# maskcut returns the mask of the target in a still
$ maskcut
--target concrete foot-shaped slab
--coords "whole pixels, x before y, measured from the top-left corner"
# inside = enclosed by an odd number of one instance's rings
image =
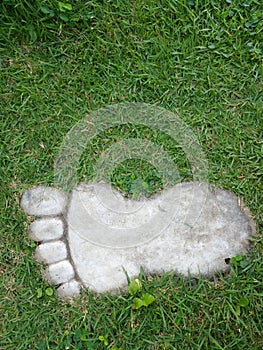
[[[37,187],[25,192],[20,205],[28,214],[40,217],[31,224],[29,232],[31,238],[40,243],[36,250],[36,259],[48,265],[45,277],[48,281],[57,285],[58,296],[62,298],[72,297],[80,293],[81,286],[96,292],[114,291],[127,286],[126,274],[133,278],[139,274],[141,266],[147,273],[161,273],[171,271],[187,276],[188,274],[210,276],[220,271],[225,271],[229,268],[224,260],[239,254],[245,254],[249,247],[248,238],[255,233],[255,226],[248,209],[244,208],[240,200],[232,193],[219,189],[212,188],[207,184],[195,182],[179,184],[149,198],[136,201],[125,198],[117,191],[112,189],[110,185],[104,183],[79,185],[67,195],[50,187]]]

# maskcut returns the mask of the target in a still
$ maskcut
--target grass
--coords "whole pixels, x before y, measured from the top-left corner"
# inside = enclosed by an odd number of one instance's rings
[[[1,283],[2,335],[0,342],[0,349],[111,349],[115,347],[126,349],[262,349],[262,286],[262,130],[262,41],[262,3],[256,0],[238,1],[181,1],[71,1],[72,9],[61,10],[55,0],[43,1],[41,10],[38,2],[4,0],[0,6],[1,76],[0,74],[2,139],[1,172],[2,183],[1,198],[2,213],[1,238]],[[131,308],[132,298],[126,293],[120,296],[103,295],[99,297],[87,291],[72,303],[66,303],[44,293],[47,287],[41,276],[43,269],[33,258],[34,246],[27,237],[28,220],[18,205],[24,191],[34,185],[54,183],[53,165],[65,135],[85,114],[110,104],[130,101],[154,104],[180,113],[181,118],[195,133],[209,162],[209,181],[243,197],[257,223],[258,234],[251,252],[225,276],[217,276],[213,281],[186,279],[174,275],[156,276],[141,276],[144,290],[155,296],[155,302],[148,307],[137,310]],[[101,152],[117,140],[136,135],[164,145],[178,164],[182,179],[191,179],[188,162],[179,146],[162,133],[139,126],[134,130],[126,126],[102,133],[89,144],[80,162],[79,178],[83,180],[92,177],[94,163]],[[112,175],[113,184],[125,194],[131,196],[131,181],[141,177],[147,185],[147,195],[163,186],[154,168],[143,162],[130,160],[119,166]],[[98,336],[108,336],[109,345],[105,346]],[[242,297],[249,301],[248,306],[240,306]],[[44,291],[42,298],[36,297],[39,287]]]

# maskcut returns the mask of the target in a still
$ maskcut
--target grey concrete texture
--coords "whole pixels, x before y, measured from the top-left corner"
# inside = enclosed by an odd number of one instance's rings
[[[64,231],[63,225],[63,221],[58,217],[53,218],[45,217],[47,218],[42,218],[38,219],[31,223],[29,233],[29,237],[33,240],[38,242],[42,241],[43,242],[60,239],[63,235]]]
[[[22,198],[21,202],[21,206],[29,215],[36,216],[40,216],[57,215],[62,213],[67,203],[67,195],[58,190],[54,188],[42,186],[34,187],[31,191],[26,191]]]
[[[124,269],[132,279],[138,275],[141,267],[149,274],[173,271],[188,276],[189,272],[193,277],[201,274],[205,276],[211,276],[220,271],[225,271],[229,268],[224,259],[247,252],[249,244],[247,239],[254,233],[254,226],[250,218],[240,207],[236,196],[226,191],[218,189],[211,190],[209,185],[194,182],[179,184],[147,200],[135,201],[124,198],[107,184],[82,185],[73,191],[67,215],[68,227],[68,238],[71,257],[78,273],[85,287],[98,292],[104,292],[124,287],[127,283]]]
[[[73,297],[78,296],[81,292],[81,287],[80,283],[73,279],[71,281],[67,282],[64,283],[57,288],[57,294],[59,298],[64,299],[69,299]]]
[[[71,264],[68,260],[62,260],[64,261],[57,262],[53,264],[49,265],[49,266],[46,271],[45,278],[46,278],[48,282],[58,285],[58,284],[62,284],[71,281],[74,277],[75,273],[73,268]]]
[[[148,274],[171,272],[195,276],[201,275],[209,277],[220,271],[224,273],[229,267],[224,260],[239,254],[245,254],[249,247],[249,237],[256,233],[255,226],[248,209],[243,206],[242,201],[230,192],[212,187],[208,184],[196,182],[178,184],[149,198],[143,198],[137,201],[125,198],[108,184],[102,183],[78,185],[68,196],[52,188],[36,187],[25,193],[21,202],[22,207],[28,214],[42,217],[31,224],[30,237],[41,243],[36,250],[36,259],[48,264],[45,279],[58,286],[57,291],[59,297],[64,298],[73,297],[80,293],[80,286],[99,293],[118,290],[127,287],[127,273],[131,279],[138,276],[141,268]]]
[[[41,244],[37,247],[35,253],[35,257],[37,261],[47,263],[45,264],[50,264],[64,260],[67,258],[67,249],[65,243],[61,241],[55,241],[53,242],[49,242]]]

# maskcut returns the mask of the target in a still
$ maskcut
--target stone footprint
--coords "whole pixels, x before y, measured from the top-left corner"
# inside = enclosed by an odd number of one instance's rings
[[[38,218],[30,224],[29,237],[38,243],[35,254],[36,260],[47,265],[44,278],[50,283],[56,285],[59,298],[70,298],[79,294],[82,287],[99,293],[116,291],[127,287],[127,273],[130,278],[138,276],[142,267],[149,274],[169,272],[195,276],[201,275],[208,277],[228,269],[226,260],[238,254],[245,254],[249,247],[248,238],[255,233],[255,225],[248,210],[234,194],[220,189],[212,189],[208,183],[189,182],[178,184],[155,195],[138,201],[125,198],[108,184],[102,183],[79,185],[69,193],[65,193],[55,188],[40,186],[31,189],[24,193],[21,202],[22,209],[29,215]]]

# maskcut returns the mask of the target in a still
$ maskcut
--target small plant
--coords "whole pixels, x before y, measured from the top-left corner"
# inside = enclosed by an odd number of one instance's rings
[[[133,300],[132,308],[134,309],[138,309],[144,306],[146,307],[154,302],[155,299],[154,296],[148,293],[144,293],[139,297],[135,297]],[[136,280],[131,281],[129,285],[129,294],[133,296],[137,295],[142,289],[142,284],[140,280],[138,279],[134,279]]]
[[[36,294],[37,294],[37,298],[39,299],[43,297],[43,292],[42,288],[38,288]]]
[[[55,10],[52,9],[45,5],[41,5],[40,7],[40,11],[45,15],[51,18],[54,17],[55,17],[57,11],[58,15],[58,16],[62,21],[67,22],[70,20],[69,16],[66,14],[69,14],[73,9],[71,4],[70,3],[58,2],[58,8]]]
[[[108,337],[106,334],[105,336],[101,335],[97,338],[106,346],[110,345],[109,344]]]
[[[107,335],[100,335],[98,338],[104,345],[105,346],[109,349],[112,350],[123,350],[123,348],[120,348],[115,345],[112,348],[110,344],[109,346],[109,340]]]
[[[230,260],[233,270],[238,274],[242,273],[244,270],[245,269],[249,268],[249,261],[243,258],[243,256],[239,254],[237,254],[237,255],[231,258]]]
[[[146,306],[146,307],[154,302],[155,300],[154,296],[148,293],[146,293],[142,295],[141,298],[137,298],[137,297],[133,299],[133,308],[138,309],[144,306]]]
[[[235,306],[235,310],[237,315],[239,316],[241,312],[241,308],[244,308],[248,307],[249,303],[249,299],[246,297],[241,297],[237,296],[234,298]]]
[[[129,285],[129,294],[133,296],[137,294],[142,288],[142,285],[139,279],[134,279],[136,280],[131,281]]]
[[[239,267],[241,264],[242,259],[242,255],[238,254],[237,255],[231,258],[231,264],[234,266]]]
[[[38,288],[36,292],[36,297],[39,299],[45,296],[43,295],[47,295],[46,296],[50,297],[54,295],[54,290],[50,287],[46,287],[45,289],[42,288]]]

